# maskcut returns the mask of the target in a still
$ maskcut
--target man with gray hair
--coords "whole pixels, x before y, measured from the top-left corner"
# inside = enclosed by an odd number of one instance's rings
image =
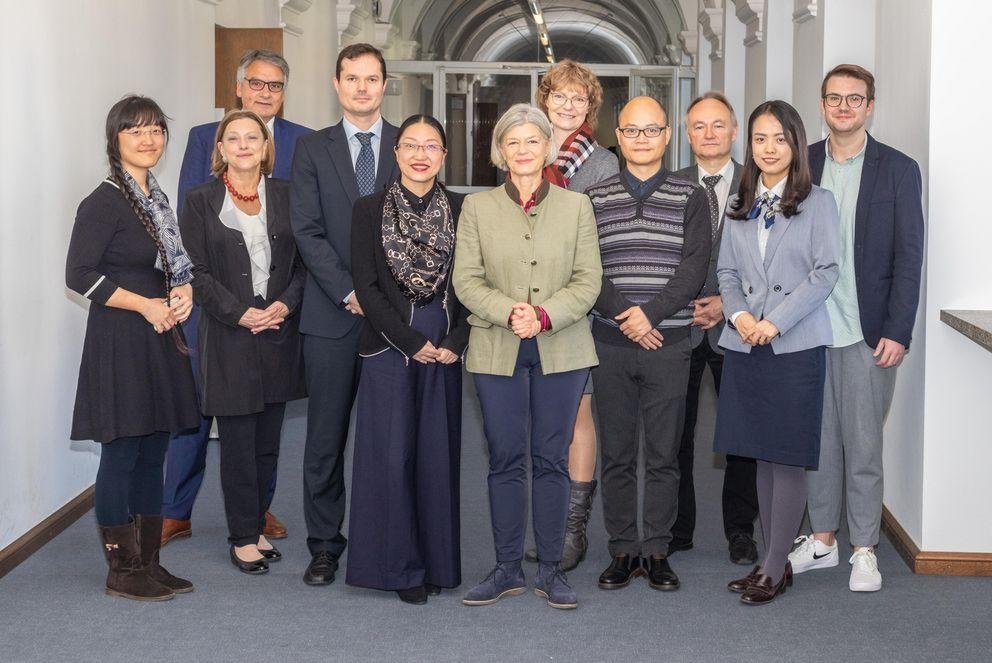
[[[274,139],[276,159],[272,177],[289,179],[297,139],[313,130],[277,117],[282,106],[289,75],[289,66],[282,56],[272,51],[261,49],[252,49],[245,52],[239,63],[236,78],[236,93],[243,109],[255,112],[267,125]],[[162,545],[172,539],[191,536],[191,511],[203,478],[207,441],[212,419],[203,418],[197,431],[172,438],[168,450],[163,498],[163,522]],[[212,180],[211,161],[219,121],[193,127],[190,132],[180,174],[176,207],[178,214],[182,214],[186,194],[191,188]],[[199,389],[197,345],[197,328],[200,308],[196,305],[183,328],[189,346],[194,375]],[[263,534],[268,538],[286,538],[286,528],[267,509]],[[269,489],[267,504],[271,502],[275,487],[275,473]]]

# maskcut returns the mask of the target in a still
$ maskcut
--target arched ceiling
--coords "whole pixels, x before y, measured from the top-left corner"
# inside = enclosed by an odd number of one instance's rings
[[[570,58],[592,63],[643,64],[676,64],[680,32],[686,29],[685,10],[686,0],[539,0],[557,59]],[[544,61],[539,46],[537,31],[526,0],[395,0],[389,5],[391,23],[402,14],[405,38],[420,43],[420,59],[456,61]],[[693,12],[688,23],[695,26],[696,18]]]

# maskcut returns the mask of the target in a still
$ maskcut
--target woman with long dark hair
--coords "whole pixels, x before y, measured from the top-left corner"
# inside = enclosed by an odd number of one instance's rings
[[[198,426],[199,414],[185,343],[178,325],[188,317],[192,306],[192,264],[182,244],[176,217],[151,171],[163,153],[167,138],[167,118],[154,100],[131,94],[111,107],[106,123],[106,147],[111,174],[79,205],[66,261],[66,286],[91,300],[72,422],[71,439],[102,442],[100,464],[95,483],[95,511],[109,569],[106,584],[107,594],[140,600],[165,600],[194,588],[190,582],[170,575],[159,565],[163,463],[170,435]]]
[[[467,313],[454,294],[450,279],[454,257],[455,232],[463,195],[447,191],[437,178],[447,153],[444,128],[434,117],[414,114],[401,125],[393,148],[401,176],[384,191],[361,198],[354,207],[351,237],[351,256],[355,291],[366,315],[358,347],[363,360],[358,392],[347,579],[349,585],[396,591],[402,602],[424,604],[429,596],[460,585],[459,471],[461,436],[461,357],[468,341]]]
[[[784,101],[768,101],[756,108],[749,118],[747,153],[739,191],[728,207],[717,269],[720,291],[729,320],[719,342],[726,350],[716,424],[714,451],[757,460],[757,490],[765,556],[749,575],[727,584],[730,591],[741,593],[742,603],[753,605],[769,603],[793,581],[788,561],[792,541],[801,523],[806,501],[806,468],[818,465],[825,370],[825,346],[832,342],[832,331],[825,303],[839,275],[839,217],[832,193],[811,184],[805,131],[799,113]]]

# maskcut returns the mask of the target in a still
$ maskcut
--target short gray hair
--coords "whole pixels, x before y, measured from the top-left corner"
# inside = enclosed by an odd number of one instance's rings
[[[527,124],[534,124],[549,142],[549,149],[545,159],[545,165],[552,164],[558,153],[551,147],[553,134],[551,123],[545,114],[537,107],[524,103],[519,103],[510,107],[500,118],[495,125],[491,145],[491,160],[494,165],[501,170],[508,170],[506,161],[500,150],[504,138],[508,132],[517,127]]]
[[[279,54],[269,50],[263,49],[250,49],[244,53],[239,62],[236,75],[236,82],[239,82],[245,78],[247,68],[255,61],[263,61],[278,67],[283,73],[284,84],[288,85],[289,76],[290,70],[287,61]]]

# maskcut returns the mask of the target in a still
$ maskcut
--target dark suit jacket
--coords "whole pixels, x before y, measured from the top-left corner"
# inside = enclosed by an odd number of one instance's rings
[[[299,139],[294,159],[291,187],[291,221],[299,250],[308,271],[300,328],[302,333],[329,338],[342,338],[361,320],[344,308],[343,300],[355,289],[351,272],[351,227],[353,207],[359,196],[354,168],[343,124],[339,123]],[[398,176],[393,147],[399,129],[384,120],[376,174],[375,190],[381,191]]]
[[[305,271],[298,255],[289,220],[289,182],[271,177],[266,182],[266,221],[271,247],[271,272],[267,288],[267,304],[279,299],[289,308],[290,314],[277,330],[268,330],[256,335],[237,324],[247,309],[254,304],[250,259],[241,233],[224,225],[219,217],[225,198],[225,185],[217,179],[192,189],[180,220],[183,243],[194,265],[193,291],[195,300],[202,308],[198,330],[199,366],[202,389],[202,411],[209,416],[229,416],[261,412],[266,403],[284,402],[305,396],[301,338],[296,314],[302,298]]]
[[[919,301],[924,245],[924,219],[922,207],[922,179],[919,167],[913,159],[868,135],[855,217],[854,263],[860,320],[865,342],[874,349],[882,336],[909,347]],[[819,185],[822,178],[826,155],[826,140],[808,146],[813,183]]]
[[[351,248],[355,289],[365,314],[365,321],[359,342],[359,353],[366,356],[378,353],[392,345],[408,358],[417,353],[429,339],[410,325],[413,304],[402,292],[391,272],[382,243],[382,213],[384,196],[382,191],[362,198],[355,205],[352,225]],[[461,305],[454,292],[451,282],[452,260],[446,280],[435,297],[442,297],[449,324],[448,333],[437,347],[449,349],[459,356],[463,353],[467,345],[470,327],[467,322],[468,310]],[[456,229],[464,195],[448,191],[447,193]]]
[[[219,122],[213,122],[193,127],[190,131],[180,173],[177,203],[177,215],[182,213],[187,193],[194,187],[214,179],[210,168],[215,136]],[[274,121],[274,138],[276,159],[272,177],[289,180],[296,142],[299,137],[312,133],[312,130],[304,126],[276,117]]]
[[[725,221],[722,219],[716,235],[713,240],[711,251],[711,257],[706,280],[698,296],[705,296],[719,294],[719,287],[716,272],[720,247]],[[722,320],[709,330],[705,331],[693,325],[690,332],[691,343],[693,348],[697,347],[705,338],[713,350],[721,354],[723,350],[719,348],[718,343],[726,321]],[[743,166],[733,160],[734,166],[729,190],[728,201],[738,192]],[[698,166],[694,164],[675,172],[680,176],[698,183]],[[724,209],[719,212],[724,215],[727,210]]]

